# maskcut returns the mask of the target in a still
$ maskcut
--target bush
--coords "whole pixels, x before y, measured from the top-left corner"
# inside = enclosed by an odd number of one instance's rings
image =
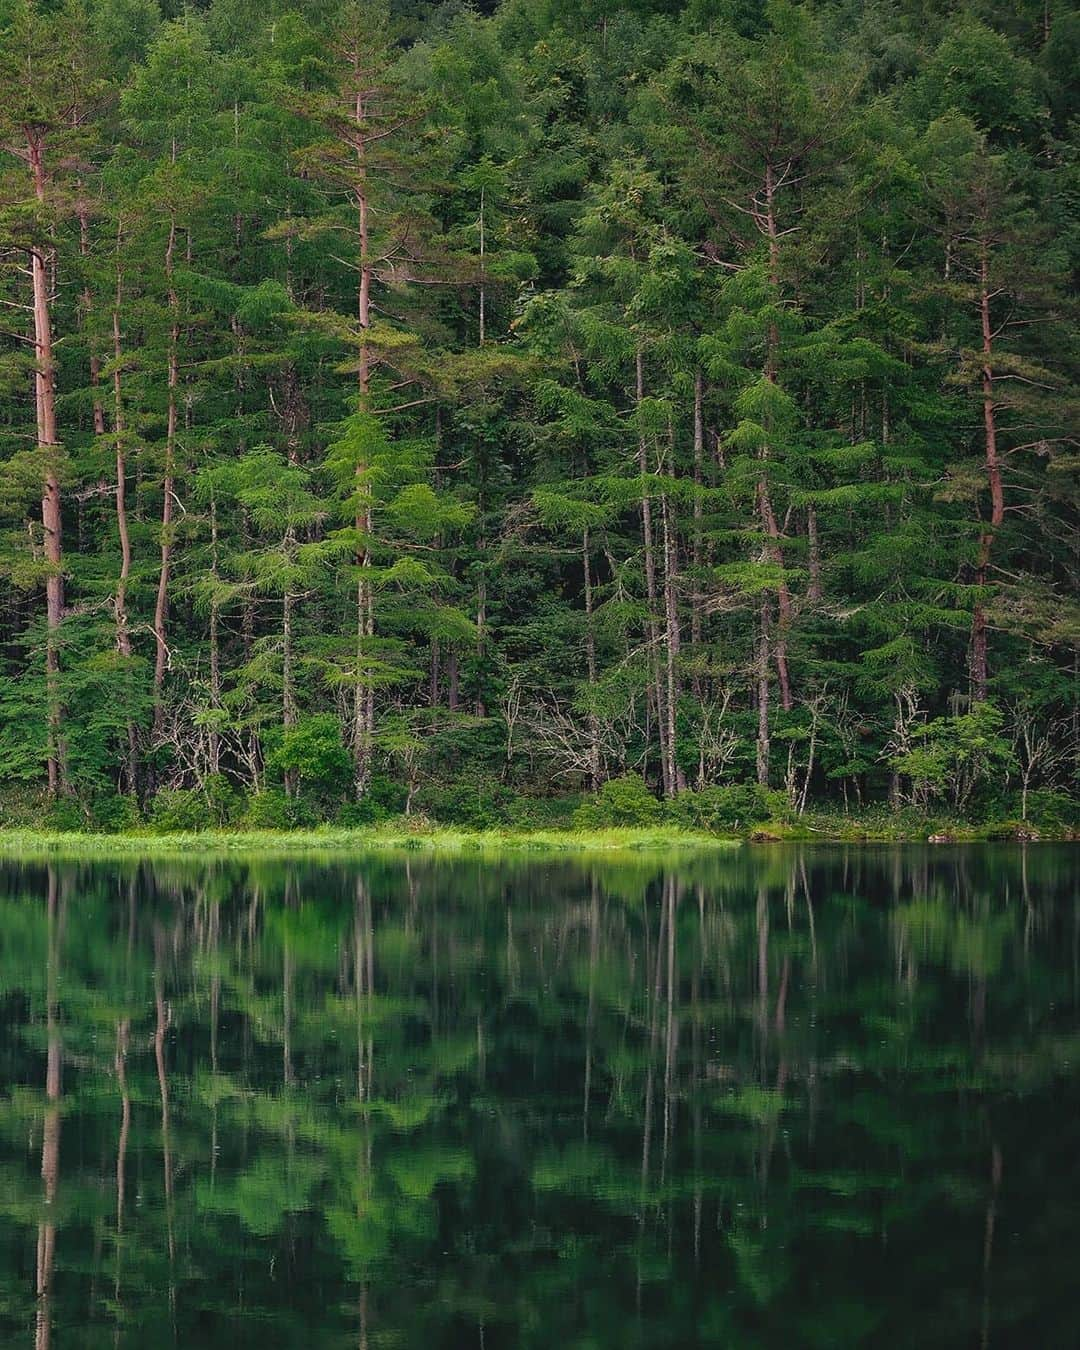
[[[1014,758],[1007,739],[1001,734],[1004,728],[1004,714],[991,703],[975,703],[969,711],[961,715],[936,718],[912,731],[913,745],[909,750],[892,758],[890,764],[911,779],[916,798],[924,803],[932,799],[946,799],[957,812],[962,813],[977,789],[1012,767]]]
[[[1077,799],[1066,794],[1047,789],[1033,789],[1028,794],[1028,820],[1046,829],[1053,830],[1074,831],[1080,828],[1080,803]]]
[[[0,798],[0,828],[22,827],[31,828],[40,828],[43,820],[47,819],[50,804],[44,791],[36,786],[17,782],[9,782],[4,785]]]
[[[569,794],[564,796],[542,797],[515,795],[508,803],[506,809],[507,824],[513,828],[524,830],[567,830],[573,827],[575,811],[584,803],[581,794]]]
[[[318,817],[309,804],[298,798],[290,798],[283,789],[274,787],[255,794],[249,799],[246,810],[240,824],[246,829],[281,831],[299,828],[308,828],[318,823]]]
[[[120,833],[138,828],[142,823],[138,804],[132,797],[118,794],[110,794],[97,797],[92,802],[90,812],[93,827],[107,833]]]
[[[580,829],[599,829],[613,827],[642,827],[654,825],[661,821],[663,814],[662,804],[651,792],[643,778],[630,773],[619,778],[608,780],[593,799],[582,803],[573,814],[574,827]]]
[[[342,740],[340,724],[334,714],[317,714],[302,718],[292,727],[276,729],[264,739],[267,748],[266,767],[268,775],[283,778],[291,774],[304,797],[324,803],[339,801],[349,790],[353,768],[350,755]]]
[[[336,817],[337,823],[346,827],[357,827],[375,824],[404,813],[407,796],[405,787],[384,775],[374,774],[361,801],[346,802],[339,810]]]
[[[668,813],[672,822],[686,828],[715,832],[733,831],[776,819],[783,819],[791,808],[786,794],[754,784],[713,786],[680,793],[669,806]]]
[[[418,808],[440,824],[449,824],[476,830],[498,828],[507,825],[514,793],[497,780],[483,775],[474,775],[449,784],[428,784],[418,792],[415,800]]]
[[[88,814],[83,804],[78,798],[71,796],[62,796],[49,803],[45,817],[45,824],[48,829],[62,832],[75,831],[85,831],[89,824]]]
[[[203,793],[196,789],[174,788],[162,788],[154,795],[150,802],[148,814],[151,827],[159,832],[194,832],[209,828],[215,824],[214,817]]]
[[[229,781],[225,775],[220,773],[208,776],[205,782],[205,794],[209,811],[215,825],[226,826],[234,823],[241,814],[244,807],[244,797]]]

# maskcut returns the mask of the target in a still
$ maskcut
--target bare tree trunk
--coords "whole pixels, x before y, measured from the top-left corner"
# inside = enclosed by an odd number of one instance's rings
[[[778,632],[774,647],[782,704],[785,711],[790,711],[792,704],[787,664],[785,635],[790,625],[791,613],[790,593],[786,583],[781,581],[778,591],[779,617]],[[770,280],[778,297],[780,284],[779,265],[779,233],[775,211],[775,189],[773,164],[766,162],[764,183],[766,231],[769,243],[769,270]],[[758,500],[763,530],[767,538],[770,558],[777,566],[783,567],[783,554],[778,542],[780,535],[771,499],[767,474],[763,469],[758,484]],[[776,383],[779,346],[779,330],[774,322],[768,327],[765,377],[771,383]],[[763,452],[763,459],[768,457],[767,447]]]
[[[822,597],[821,563],[820,546],[817,523],[816,509],[812,503],[807,508],[808,571],[809,577],[808,598],[813,602],[819,602]]]
[[[667,713],[665,705],[664,688],[658,651],[659,635],[657,622],[658,600],[651,498],[643,486],[641,509],[648,617],[647,626],[648,660],[659,733],[663,794],[670,798],[673,794],[667,745]],[[639,345],[636,354],[636,401],[639,408],[644,399],[644,375],[643,354]],[[643,480],[648,472],[648,465],[645,435],[638,434],[638,468]]]
[[[594,792],[600,788],[601,769],[598,720],[592,704],[597,682],[597,666],[595,636],[593,626],[593,590],[590,557],[590,532],[585,526],[582,536],[582,552],[586,625],[586,656],[590,703],[588,722],[590,741],[589,757],[590,773],[590,786]]]
[[[477,612],[476,623],[477,639],[476,650],[479,675],[482,679],[484,651],[485,653],[487,620],[486,607],[486,578],[482,569],[487,543],[485,535],[482,533],[478,543],[478,551],[481,562],[481,569],[477,587]],[[482,689],[478,691],[475,708],[476,717],[484,719],[487,715]],[[480,511],[483,512],[483,502],[481,497]]]
[[[294,662],[293,643],[293,618],[294,596],[287,587],[283,597],[283,630],[282,681],[282,725],[287,728],[295,726],[297,722],[297,704],[293,666]],[[285,537],[287,548],[293,541],[289,538],[293,533],[290,529]]]
[[[441,654],[439,641],[437,637],[433,637],[430,646],[429,679],[429,706],[434,709],[439,706],[440,696],[440,672]]]
[[[164,713],[163,696],[164,680],[169,658],[166,630],[173,542],[173,510],[175,490],[179,329],[178,298],[173,281],[177,226],[175,213],[171,216],[165,259],[170,321],[167,367],[167,417],[161,529],[159,577],[154,611],[153,628],[155,638],[154,699],[153,719],[155,738],[160,737]]]
[[[45,249],[35,246],[30,250],[33,302],[35,362],[35,403],[38,447],[44,462],[42,517],[45,557],[48,568],[46,579],[46,685],[48,732],[47,766],[49,795],[53,797],[67,790],[62,706],[59,685],[59,630],[64,614],[64,594],[61,492],[55,459],[59,449],[56,412],[56,373],[53,353],[48,272]],[[27,131],[27,155],[38,203],[45,203],[46,190],[45,146],[43,133],[32,129]]]
[[[985,589],[993,541],[1004,519],[1004,488],[997,448],[996,414],[992,365],[993,339],[990,308],[989,261],[987,246],[984,240],[981,257],[979,302],[982,337],[982,389],[985,465],[991,496],[991,519],[980,538],[976,583]],[[971,643],[971,689],[973,702],[986,701],[988,686],[988,659],[986,614],[984,600],[980,594],[973,609]]]
[[[293,617],[295,598],[290,586],[285,586],[282,598],[282,725],[287,730],[297,725],[298,717],[294,669],[294,650]],[[290,768],[285,771],[284,784],[287,797],[295,797],[299,781],[295,770]],[[291,558],[295,542],[295,531],[291,525],[286,531],[284,543],[287,556]]]
[[[360,503],[354,523],[360,540],[358,550],[356,676],[353,737],[355,795],[358,800],[363,797],[369,783],[374,721],[374,689],[371,683],[362,679],[363,662],[374,633],[373,600],[370,583],[364,574],[371,569],[369,542],[372,526],[372,514],[364,480],[368,465],[357,463],[356,473],[360,488]],[[371,353],[366,335],[371,326],[371,286],[373,270],[369,232],[366,143],[362,130],[366,117],[362,93],[357,87],[353,109],[357,166],[355,193],[358,215],[359,278],[358,301],[358,319],[362,334],[358,363],[359,406],[362,413],[370,410]],[[360,74],[358,59],[355,68],[358,81]]]
[[[757,701],[758,727],[756,757],[757,783],[763,787],[768,786],[770,745],[769,700],[769,642],[768,625],[769,611],[767,598],[763,598],[760,607],[757,665]]]
[[[486,284],[485,189],[481,186],[480,212],[478,221],[479,235],[480,279],[479,296],[479,321],[478,346],[483,347],[485,343],[486,329]]]
[[[667,494],[661,496],[661,513],[664,559],[665,642],[666,670],[665,708],[666,712],[666,771],[667,795],[672,796],[685,784],[680,782],[680,774],[676,759],[677,735],[677,715],[680,692],[679,687],[678,662],[681,640],[677,606],[676,582],[677,578],[677,545],[671,507]]]
[[[703,477],[704,443],[703,410],[703,376],[697,369],[694,380],[693,417],[693,470],[694,482],[692,563],[695,577],[691,616],[691,644],[696,654],[702,639],[700,572],[702,565],[702,530],[703,508],[701,497]],[[701,698],[700,678],[694,674],[694,685],[695,695]]]
[[[92,416],[95,435],[100,436],[105,434],[105,416],[100,394],[101,359],[91,337],[91,353],[89,359],[89,366],[92,395]],[[86,200],[83,194],[83,185],[80,180],[76,185],[77,198],[75,207],[80,229],[80,256],[84,259],[89,258],[89,216]],[[80,304],[85,320],[89,321],[93,304],[93,300],[89,285],[85,285],[80,298]]]
[[[132,558],[132,553],[127,508],[125,418],[122,394],[122,373],[121,368],[122,346],[120,319],[122,296],[122,276],[120,259],[121,227],[118,223],[117,234],[116,282],[112,321],[113,349],[113,432],[115,440],[115,508],[121,558],[114,597],[114,611],[117,650],[123,658],[130,658],[132,653],[127,602],[127,594]],[[137,790],[136,728],[130,721],[127,728],[128,753],[126,771],[129,792],[134,796]]]
[[[209,624],[209,638],[210,686],[211,705],[215,710],[220,707],[221,689],[220,635],[219,630],[219,607],[216,588],[219,571],[218,547],[219,541],[216,499],[212,496],[210,507],[211,533],[211,571],[215,586],[210,605]],[[220,770],[220,734],[214,726],[209,734],[210,773],[216,776]]]

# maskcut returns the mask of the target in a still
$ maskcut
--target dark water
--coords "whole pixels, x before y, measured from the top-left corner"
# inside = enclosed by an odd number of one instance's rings
[[[12,1346],[453,1348],[1077,1346],[1080,1252],[1080,912],[1074,850],[1049,846],[954,849],[744,849],[732,855],[623,863],[438,862],[6,864],[0,872],[0,1345]]]

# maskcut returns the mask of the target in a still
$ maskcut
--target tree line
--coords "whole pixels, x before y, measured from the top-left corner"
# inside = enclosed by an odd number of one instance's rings
[[[498,7],[301,0],[178,6],[153,0],[1,0],[0,37],[0,760],[10,802],[51,798],[54,818],[125,824],[158,807],[269,823],[425,809],[450,819],[505,814],[512,799],[590,792],[632,773],[665,798],[699,802],[740,785],[800,813],[813,803],[1058,811],[1076,767],[1075,307],[1077,14],[1059,4],[629,3],[510,0]]]

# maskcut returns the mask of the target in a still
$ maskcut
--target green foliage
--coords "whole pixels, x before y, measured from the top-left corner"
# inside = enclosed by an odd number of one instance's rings
[[[401,783],[384,774],[377,774],[372,777],[361,800],[347,802],[339,809],[336,819],[338,824],[348,827],[375,824],[403,814],[407,800],[407,790]]]
[[[923,800],[936,798],[948,800],[957,810],[963,810],[976,790],[996,775],[1003,774],[1012,763],[1013,757],[1009,742],[1000,734],[1004,725],[1004,714],[990,703],[975,705],[970,713],[934,719],[913,731],[915,745],[907,752],[894,756],[891,762],[897,770],[910,778],[917,796]]]
[[[763,788],[756,784],[715,786],[681,792],[669,805],[668,814],[672,822],[687,828],[719,833],[741,830],[769,820],[783,820],[790,812],[790,802],[783,792]]]
[[[463,773],[454,782],[428,785],[421,789],[416,798],[418,808],[437,822],[477,830],[495,828],[508,824],[510,819],[510,808],[515,799],[514,792],[496,779],[481,773]]]
[[[148,806],[148,822],[153,830],[164,833],[193,832],[209,828],[215,823],[213,814],[204,794],[197,789],[175,788],[162,788],[155,793]]]
[[[342,741],[340,723],[332,714],[314,714],[302,718],[294,725],[277,730],[266,738],[268,750],[266,761],[267,772],[273,776],[294,776],[300,791],[318,801],[328,802],[339,798],[348,790],[351,777],[351,759]]]
[[[1075,834],[1080,830],[1080,805],[1075,797],[1048,789],[1035,789],[1028,794],[1028,817],[1040,828],[1059,833],[1064,832]]]
[[[311,826],[318,819],[311,806],[300,798],[290,797],[282,788],[268,788],[251,795],[239,823],[245,829],[270,831],[300,829]]]
[[[142,825],[143,821],[138,802],[132,797],[119,794],[109,794],[95,797],[90,804],[89,810],[93,828],[106,833],[121,833],[135,829]],[[212,817],[214,824],[226,824],[229,817]]]
[[[574,828],[585,829],[600,829],[610,827],[641,827],[658,823],[663,818],[663,806],[639,775],[627,774],[619,778],[607,780],[593,800],[582,803],[573,814]]]
[[[780,783],[799,818],[839,819],[911,798],[918,813],[1005,820],[1076,789],[1075,507],[1077,95],[1080,22],[1069,7],[722,1],[622,5],[506,0],[480,6],[314,0],[298,3],[0,0],[0,309],[13,318],[0,327],[0,781],[37,799],[51,780],[58,821],[111,830],[183,809],[143,799],[161,784],[190,795],[192,819],[230,825],[261,786],[256,818],[372,824],[406,811],[480,828],[659,818],[634,788],[579,795],[634,768],[677,820],[722,832],[778,818]],[[57,425],[52,433],[33,352],[30,260],[45,258]],[[61,498],[60,565],[50,562],[41,503],[53,477]],[[680,782],[725,784],[677,800]],[[1011,710],[995,729],[976,705]]]
[[[44,820],[46,828],[63,833],[88,829],[90,822],[89,814],[83,804],[76,797],[64,796],[50,802]]]

